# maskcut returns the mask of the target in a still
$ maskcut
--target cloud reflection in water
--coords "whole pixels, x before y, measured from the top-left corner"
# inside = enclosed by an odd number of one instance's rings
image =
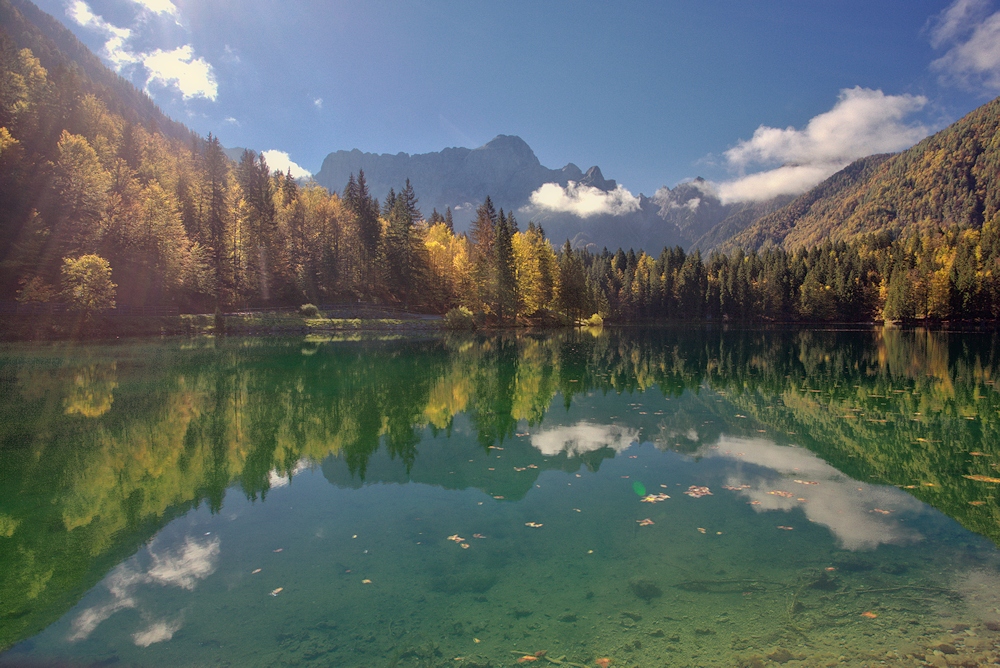
[[[608,447],[612,448],[615,452],[622,452],[638,439],[639,431],[616,425],[600,425],[582,421],[574,425],[560,426],[531,435],[531,444],[545,456],[554,456],[564,452],[570,456],[574,456]]]
[[[141,608],[136,594],[141,586],[155,584],[176,586],[192,591],[199,581],[205,579],[216,570],[221,542],[216,536],[200,540],[188,536],[178,549],[156,552],[151,545],[148,551],[152,561],[151,566],[145,571],[137,565],[137,556],[114,569],[104,582],[112,597],[111,601],[83,610],[72,622],[69,641],[79,641],[88,638],[100,624],[120,610]],[[143,647],[170,639],[183,624],[180,620],[168,621],[152,621],[146,629],[134,633],[132,637],[136,645]]]
[[[873,549],[881,545],[913,542],[923,539],[918,532],[902,524],[900,514],[921,512],[922,504],[911,496],[895,488],[861,483],[847,476],[805,448],[778,445],[764,439],[742,439],[723,436],[713,445],[700,448],[697,455],[707,458],[727,458],[736,464],[736,470],[729,475],[727,483],[732,486],[750,485],[737,492],[748,498],[757,512],[802,509],[809,521],[823,525],[831,530],[841,547],[851,550]],[[792,493],[788,497],[774,492]]]

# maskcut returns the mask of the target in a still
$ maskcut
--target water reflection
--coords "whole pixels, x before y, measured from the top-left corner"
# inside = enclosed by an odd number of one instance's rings
[[[571,457],[605,448],[609,448],[616,453],[620,453],[638,439],[639,430],[617,425],[603,425],[586,422],[580,422],[576,424],[545,429],[531,435],[531,445],[544,455],[555,456],[564,453]]]
[[[730,460],[736,470],[727,477],[727,487],[747,498],[757,512],[802,510],[807,520],[829,528],[841,547],[850,550],[871,550],[882,544],[905,544],[922,539],[920,533],[903,523],[907,517],[920,512],[922,504],[910,495],[891,487],[863,484],[845,475],[808,450],[789,446],[782,446],[760,439],[741,439],[724,437],[716,444],[699,449],[698,456]]]
[[[170,639],[182,626],[180,614],[173,620],[151,619],[150,613],[142,608],[142,588],[154,585],[178,587],[192,592],[199,581],[203,580],[215,572],[220,552],[220,540],[215,537],[194,538],[188,535],[182,544],[173,549],[167,547],[160,549],[155,540],[147,549],[148,566],[143,567],[142,562],[147,559],[137,556],[116,567],[104,582],[110,596],[108,600],[84,609],[71,621],[71,631],[67,638],[71,642],[83,641],[90,637],[101,624],[120,611],[139,608],[148,626],[131,635],[136,646],[143,647]]]
[[[1000,506],[995,485],[963,476],[1000,476],[1000,397],[996,391],[1000,346],[996,335],[878,329],[852,332],[637,330],[407,341],[395,343],[275,340],[168,341],[92,347],[9,346],[0,358],[0,564],[0,648],[43,629],[173,518],[201,505],[218,513],[233,485],[246,499],[259,502],[308,467],[321,465],[325,479],[350,488],[374,481],[418,480],[445,489],[478,489],[489,495],[522,500],[543,471],[597,469],[638,439],[703,458],[738,458],[740,473],[728,481],[760,512],[799,509],[815,523],[828,527],[846,549],[862,549],[920,538],[903,520],[925,501],[995,542],[1000,541]],[[120,574],[122,593],[94,609],[93,620],[126,608],[138,585],[149,586],[187,561],[186,547],[141,571]],[[154,619],[135,642],[169,637],[177,619]],[[649,411],[643,392],[666,402]],[[197,539],[190,550],[211,550],[212,541]],[[503,466],[484,467],[503,448]],[[428,437],[442,444],[437,451],[426,446]],[[849,478],[866,481],[859,493]],[[795,479],[821,482],[814,486],[798,485]],[[896,485],[898,492],[867,483]]]

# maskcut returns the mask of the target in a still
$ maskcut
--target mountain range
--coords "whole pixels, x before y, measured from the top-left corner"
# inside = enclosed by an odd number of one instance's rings
[[[527,143],[518,136],[500,135],[478,148],[446,148],[439,152],[419,154],[374,154],[355,149],[332,152],[325,159],[314,180],[331,191],[341,192],[351,175],[364,171],[371,195],[383,199],[391,189],[400,190],[408,178],[420,199],[425,216],[433,209],[443,212],[450,207],[455,215],[456,229],[465,230],[475,214],[475,208],[489,196],[495,205],[542,225],[554,244],[570,238],[576,246],[658,248],[677,245],[692,247],[716,239],[709,234],[725,220],[736,232],[792,199],[780,198],[763,203],[723,204],[704,179],[682,183],[672,189],[663,186],[651,198],[641,194],[636,198],[621,190],[614,179],[606,179],[598,165],[584,171],[572,162],[557,170],[544,167]],[[548,184],[574,189],[597,201],[624,199],[624,205],[582,215],[569,210],[543,206],[532,200],[535,193]]]

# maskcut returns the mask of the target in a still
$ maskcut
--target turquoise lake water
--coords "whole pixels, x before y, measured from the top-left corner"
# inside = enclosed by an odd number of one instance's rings
[[[0,514],[0,666],[419,666],[609,665],[616,666],[984,665],[996,660],[1000,621],[999,397],[995,388],[998,340],[991,334],[912,331],[758,332],[582,331],[560,335],[398,340],[176,340],[95,346],[13,345],[0,351],[0,382],[3,388]]]

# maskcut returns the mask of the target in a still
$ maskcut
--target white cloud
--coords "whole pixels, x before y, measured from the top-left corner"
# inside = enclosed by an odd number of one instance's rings
[[[988,14],[989,3],[985,0],[956,0],[952,4],[929,22],[930,32],[930,42],[933,48],[938,48],[967,34],[972,26]]]
[[[115,26],[105,21],[102,17],[95,15],[84,0],[76,0],[67,7],[67,15],[75,22],[81,26],[103,33],[107,38],[104,47],[105,56],[116,70],[120,71],[125,66],[138,62],[139,58],[125,47],[125,43],[132,35],[131,30]]]
[[[783,166],[775,169],[753,174],[731,181],[718,184],[719,197],[725,203],[741,201],[757,201],[769,199],[781,195],[794,195],[802,193],[843,168],[847,163],[821,163],[816,165],[797,165]]]
[[[242,125],[241,124],[237,118],[229,116],[231,117],[225,117],[224,122],[227,123],[240,127]]]
[[[898,151],[910,147],[929,133],[928,127],[905,120],[927,104],[927,97],[911,95],[886,95],[882,91],[856,87],[841,90],[837,103],[831,110],[813,117],[802,130],[791,127],[783,129],[760,126],[750,140],[742,141],[724,153],[729,165],[743,172],[750,165],[779,165],[769,170],[748,175],[716,186],[723,201],[763,200],[779,195],[801,193],[857,159],[872,154]]]
[[[581,422],[574,425],[556,427],[531,435],[531,444],[545,456],[555,456],[564,451],[571,456],[609,447],[620,453],[638,439],[638,431],[615,425],[599,425],[586,422]]]
[[[530,203],[542,211],[571,213],[583,218],[604,214],[619,216],[639,209],[640,201],[621,185],[610,191],[604,191],[596,187],[569,181],[567,186],[563,187],[556,183],[546,183],[530,195]]]
[[[989,4],[984,0],[956,0],[931,23],[930,44],[936,48],[948,48],[944,55],[931,63],[931,69],[940,72],[945,83],[953,82],[965,88],[987,92],[994,94],[1000,90],[1000,11],[989,14]]]
[[[313,102],[314,106],[318,109],[322,109],[323,105],[323,100],[321,97],[317,97]]]
[[[169,0],[132,0],[137,4],[156,14],[165,14],[177,18],[179,14],[178,8]]]
[[[310,172],[291,160],[289,154],[286,152],[272,149],[260,152],[271,171],[279,171],[286,174],[290,168],[293,178],[305,178],[312,175]]]
[[[217,84],[212,66],[201,57],[195,58],[192,45],[186,45],[170,50],[157,49],[146,53],[137,52],[129,47],[127,43],[134,35],[131,29],[114,26],[95,14],[84,0],[73,0],[67,9],[68,16],[80,25],[102,33],[106,36],[104,56],[119,73],[128,66],[140,65],[145,68],[147,75],[146,81],[147,91],[150,84],[156,83],[179,91],[184,100],[199,97],[215,101],[217,95]],[[169,0],[133,0],[138,4],[155,13],[165,13],[177,18],[177,7]]]
[[[857,87],[842,90],[834,108],[811,119],[803,131],[790,127],[782,129],[761,126],[755,131],[753,137],[726,151],[727,160],[731,165],[742,166],[755,162],[777,162],[803,164],[830,163],[854,159],[875,153],[893,151],[911,145],[926,135],[927,129],[920,125],[908,125],[902,122],[905,117],[923,108],[927,102],[926,97],[909,95],[885,95],[882,91]]]
[[[142,57],[143,65],[148,69],[147,86],[155,82],[167,87],[174,87],[180,91],[184,100],[200,97],[215,101],[217,94],[217,83],[211,65],[202,58],[195,58],[190,44],[168,51],[158,49]]]

